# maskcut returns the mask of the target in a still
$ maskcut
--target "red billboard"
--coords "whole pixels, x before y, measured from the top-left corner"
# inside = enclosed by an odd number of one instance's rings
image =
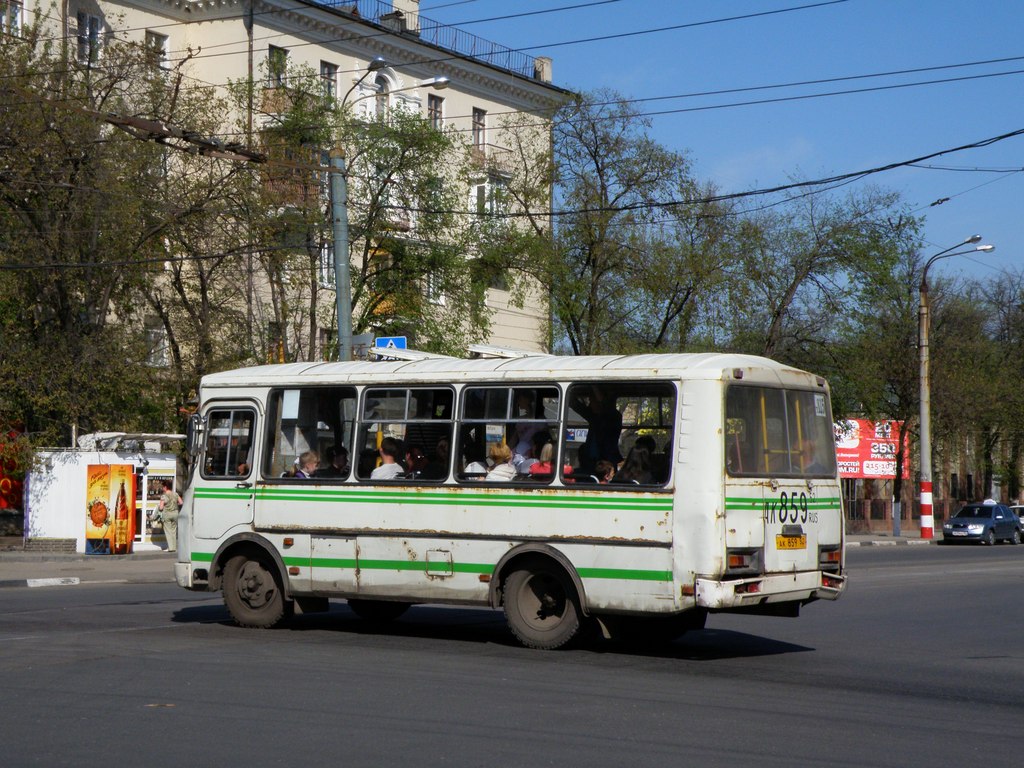
[[[839,471],[842,478],[870,479],[895,479],[900,421],[883,421],[875,422],[864,419],[847,419],[836,424],[836,442]],[[902,474],[903,479],[910,480],[909,434],[904,443]]]

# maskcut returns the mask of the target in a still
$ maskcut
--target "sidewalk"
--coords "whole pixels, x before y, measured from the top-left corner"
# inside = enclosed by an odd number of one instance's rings
[[[20,539],[2,538],[0,542],[0,587],[29,587],[103,583],[173,583],[175,554],[164,552],[145,552],[128,555],[95,555],[28,552],[14,547],[20,546]],[[914,534],[897,537],[883,534],[847,534],[846,547],[926,545],[938,543],[942,537],[930,540],[921,539],[915,531]]]
[[[126,555],[92,555],[26,551],[12,548],[20,545],[20,539],[0,538],[0,587],[28,587],[101,583],[173,583],[175,554],[163,551],[149,552]]]

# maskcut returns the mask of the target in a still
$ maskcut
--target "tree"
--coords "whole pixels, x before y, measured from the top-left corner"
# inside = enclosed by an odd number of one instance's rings
[[[556,337],[563,337],[574,354],[591,354],[634,347],[653,331],[658,344],[667,340],[669,327],[686,310],[713,261],[704,262],[709,251],[702,246],[681,248],[688,209],[678,205],[666,220],[662,208],[694,188],[686,157],[663,148],[645,135],[649,122],[619,95],[605,91],[578,96],[557,114],[554,131],[558,217],[551,256],[547,265]],[[714,228],[705,231],[692,224],[687,231],[699,240],[713,238]],[[658,279],[669,273],[682,278],[665,286]]]
[[[36,28],[27,27],[21,38],[0,34],[0,105],[5,119],[0,122],[0,222],[2,229],[0,295],[0,421],[23,423],[35,444],[67,442],[75,431],[122,429],[165,430],[178,427],[174,391],[184,389],[151,362],[152,349],[143,320],[148,296],[163,277],[163,263],[170,256],[167,245],[190,228],[216,197],[210,193],[232,174],[231,166],[202,177],[206,187],[187,199],[167,197],[174,169],[163,147],[112,127],[108,115],[141,116],[197,127],[209,103],[204,92],[182,92],[180,80],[154,66],[153,56],[143,47],[111,38],[104,43],[102,68],[91,57],[66,59]]]

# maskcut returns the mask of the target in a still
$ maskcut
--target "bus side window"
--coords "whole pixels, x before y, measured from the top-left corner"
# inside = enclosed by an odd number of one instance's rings
[[[367,389],[364,394],[363,415],[358,428],[359,458],[356,475],[359,480],[379,480],[383,477],[394,482],[416,482],[437,483],[447,478],[449,448],[452,439],[454,390],[447,387],[411,387],[407,388]],[[396,459],[401,469],[373,473],[383,462],[380,448],[388,437],[398,442]],[[389,450],[392,442],[385,443]]]
[[[299,389],[273,390],[268,401],[268,420],[267,443],[262,466],[264,477],[268,479],[294,478],[297,458],[310,453],[317,455],[317,466],[312,475],[319,481],[337,482],[346,478],[348,471],[338,467],[330,467],[328,453],[337,454],[339,446],[347,451],[351,461],[356,392],[353,387],[307,387]]]
[[[215,409],[208,414],[208,436],[203,466],[202,476],[212,478],[245,476],[249,471],[248,465],[255,421],[255,414],[248,408]]]

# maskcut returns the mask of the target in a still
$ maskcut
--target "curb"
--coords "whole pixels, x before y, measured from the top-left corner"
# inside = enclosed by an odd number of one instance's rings
[[[940,539],[934,539],[930,540],[922,539],[914,539],[910,540],[874,540],[854,542],[846,541],[846,547],[867,547],[876,546],[881,547],[904,546],[929,546],[939,543]]]
[[[79,577],[57,577],[53,578],[42,578],[24,579],[6,580],[0,581],[0,588],[19,587],[26,587],[31,588],[53,586],[64,586],[77,585],[81,583]]]

